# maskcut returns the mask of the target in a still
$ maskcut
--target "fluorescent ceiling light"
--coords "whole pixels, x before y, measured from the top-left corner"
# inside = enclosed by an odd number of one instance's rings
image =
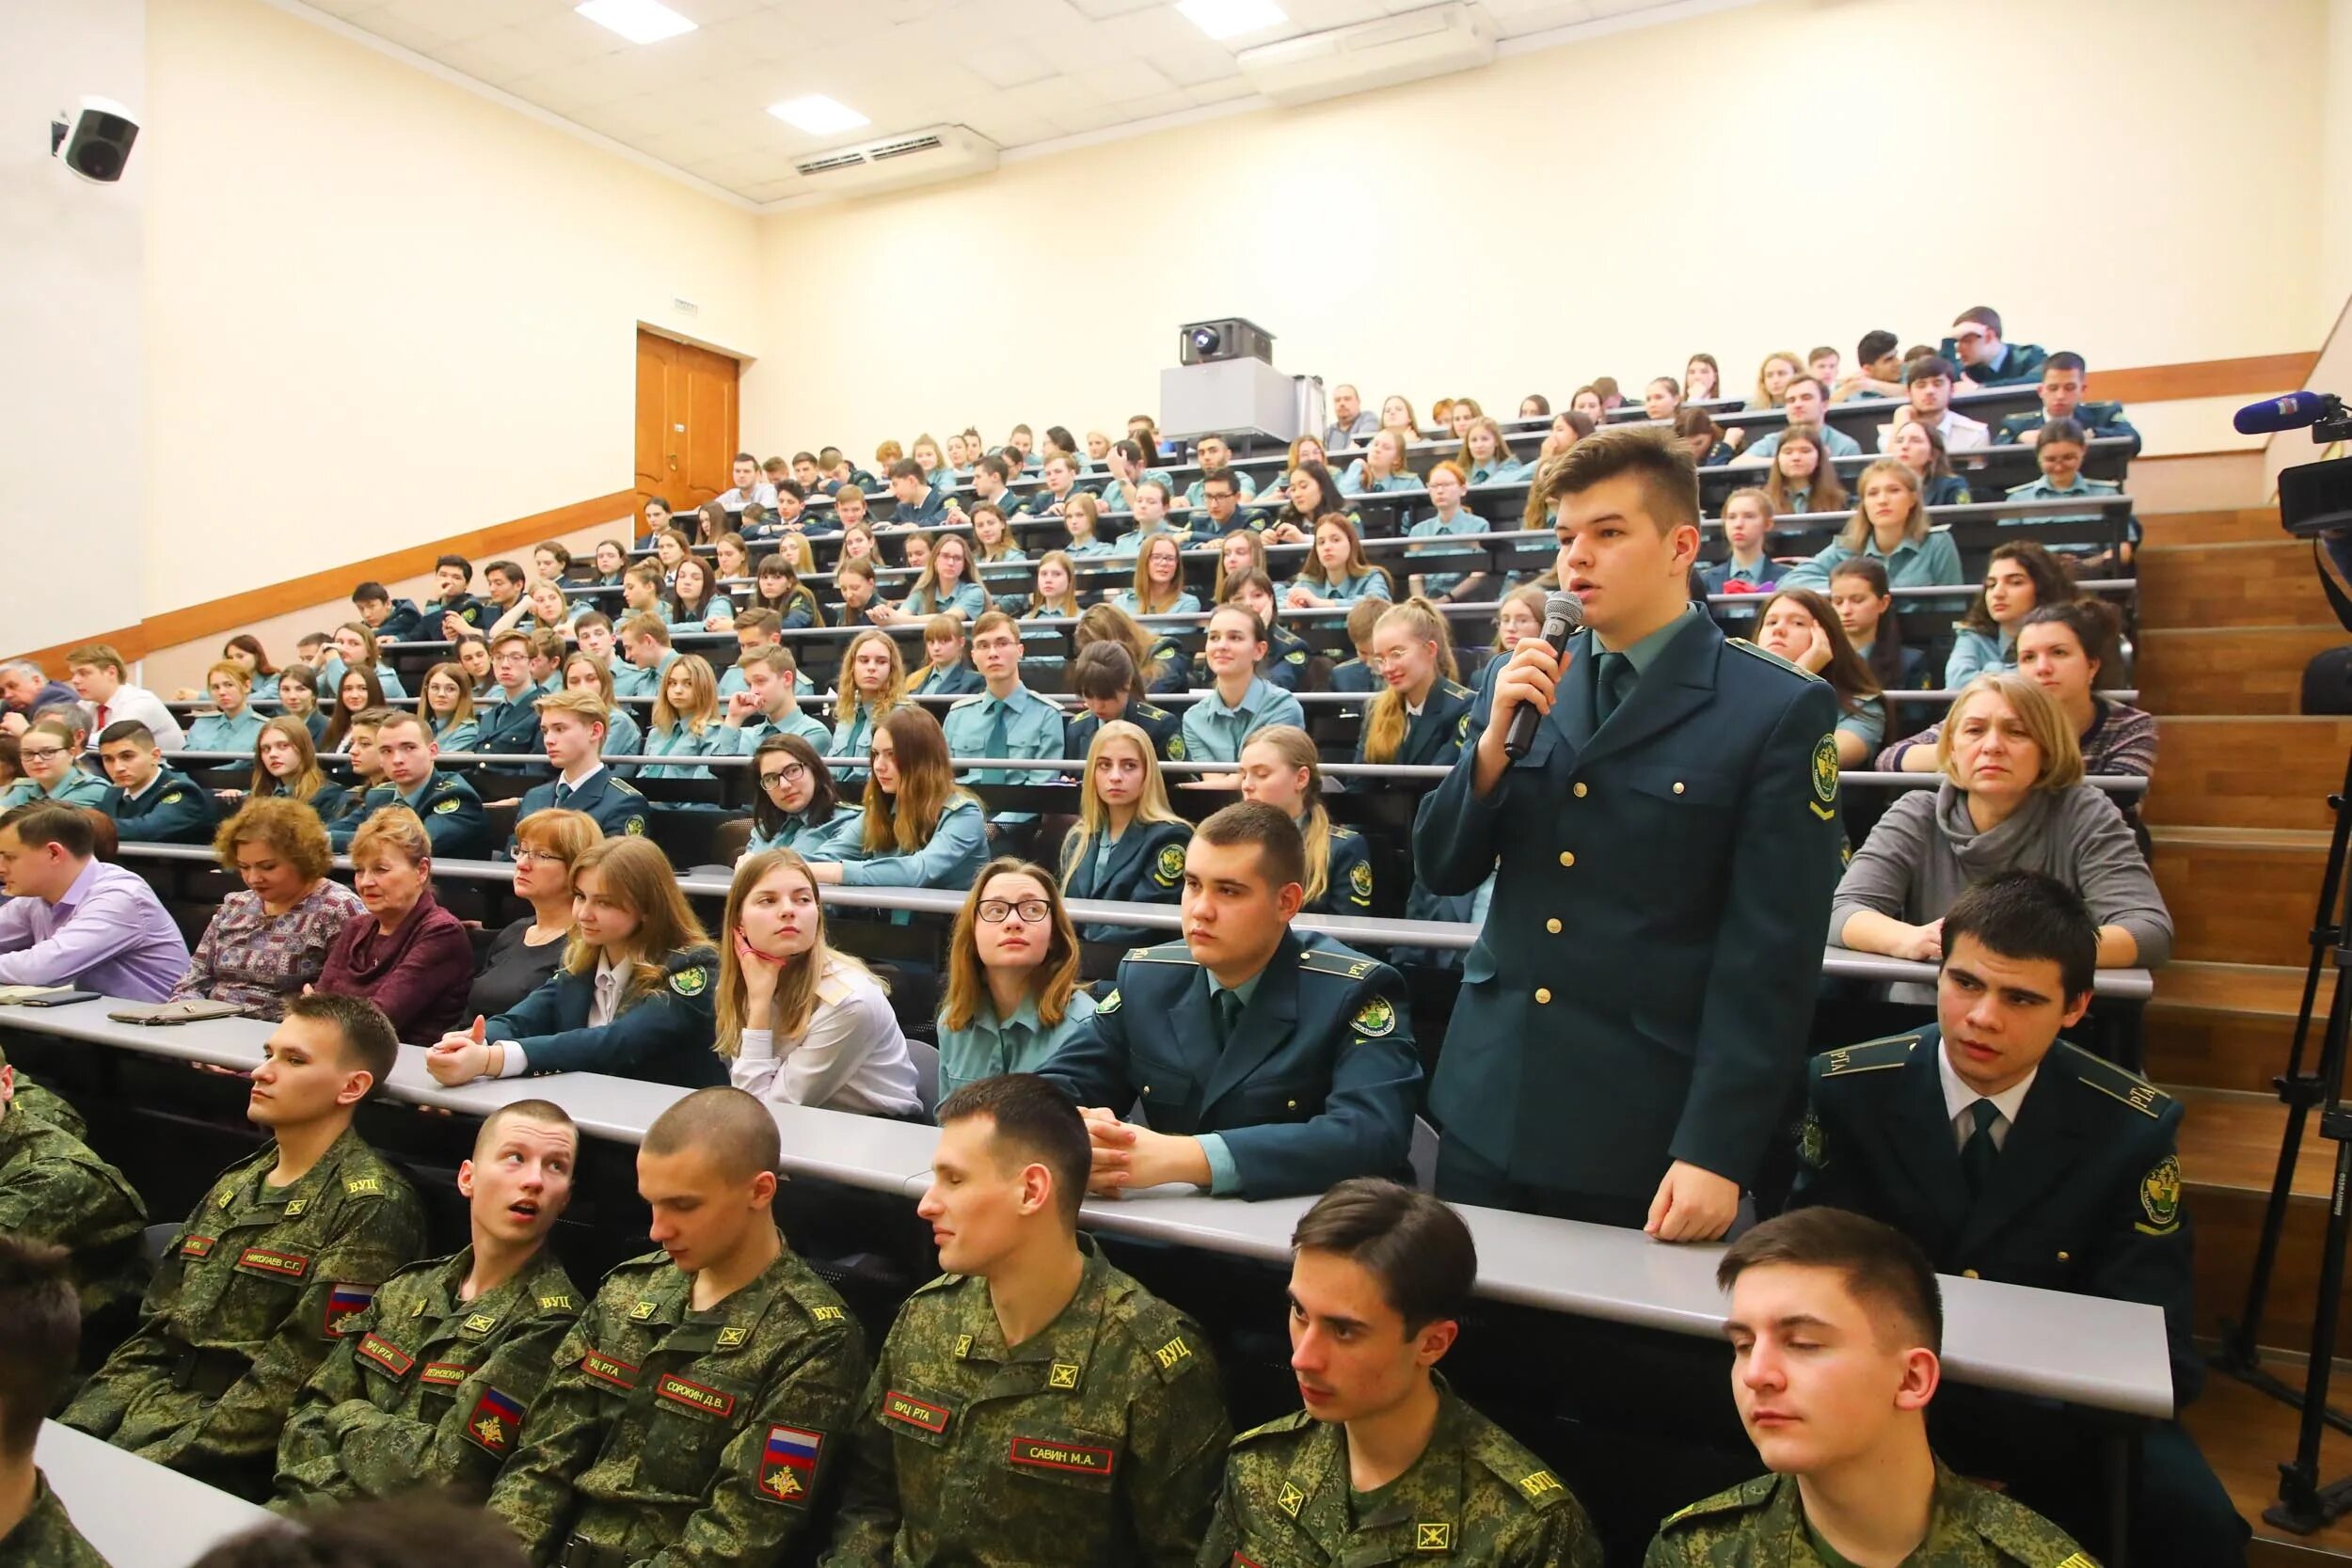
[[[1218,40],[1279,25],[1289,21],[1287,14],[1270,0],[1181,0],[1176,8],[1211,39]]]
[[[812,135],[831,135],[868,125],[871,121],[866,117],[827,96],[808,95],[772,104],[767,112]]]
[[[646,44],[657,42],[695,30],[698,24],[656,0],[585,0],[575,8],[577,13],[619,34],[632,43]]]

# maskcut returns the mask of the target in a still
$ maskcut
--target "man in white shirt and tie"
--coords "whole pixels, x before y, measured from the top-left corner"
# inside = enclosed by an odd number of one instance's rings
[[[128,684],[127,663],[113,646],[103,643],[92,643],[74,648],[67,655],[71,684],[92,716],[90,734],[95,737],[115,722],[134,721],[147,727],[162,751],[180,750],[184,744],[184,731],[162,700],[151,691]]]

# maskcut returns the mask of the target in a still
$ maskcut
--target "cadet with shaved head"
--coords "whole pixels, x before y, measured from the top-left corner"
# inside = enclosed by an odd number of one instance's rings
[[[645,1134],[638,1158],[638,1188],[653,1212],[651,1235],[660,1250],[617,1267],[558,1350],[547,1386],[528,1408],[522,1440],[491,1493],[488,1505],[513,1527],[535,1564],[573,1568],[621,1568],[775,1561],[797,1544],[834,1446],[853,1418],[867,1364],[862,1331],[836,1293],[786,1245],[771,1214],[781,1152],[778,1126],[759,1100],[736,1088],[709,1087],[689,1095],[661,1115]]]
[[[455,1180],[469,1204],[470,1245],[453,1256],[414,1265],[385,1281],[371,1307],[352,1320],[336,1350],[298,1393],[278,1446],[277,1510],[394,1495],[421,1485],[453,1486],[480,1497],[517,1442],[525,1411],[547,1379],[550,1357],[580,1313],[576,1287],[545,1243],[570,1198],[580,1134],[567,1114],[548,1101],[529,1099],[501,1107],[485,1120]]]

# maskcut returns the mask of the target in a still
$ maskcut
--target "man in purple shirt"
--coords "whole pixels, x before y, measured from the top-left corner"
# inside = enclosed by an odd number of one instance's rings
[[[164,1001],[191,962],[185,942],[172,917],[141,876],[92,859],[94,826],[82,808],[45,802],[19,807],[0,816],[0,882],[10,900],[0,908],[0,984],[76,987],[116,998]]]

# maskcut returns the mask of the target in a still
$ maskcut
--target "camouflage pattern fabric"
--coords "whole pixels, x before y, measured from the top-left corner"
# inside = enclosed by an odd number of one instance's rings
[[[111,1323],[117,1335],[130,1328],[149,1275],[139,1243],[148,1219],[143,1200],[125,1177],[90,1149],[78,1133],[25,1109],[22,1086],[15,1100],[0,1113],[0,1231],[61,1246],[71,1254],[71,1275],[79,1294],[84,1321]]]
[[[65,1508],[39,1470],[35,1471],[36,1489],[31,1508],[15,1528],[0,1538],[0,1562],[14,1568],[108,1568],[108,1564],[73,1526]]]
[[[1685,1508],[1664,1521],[1644,1558],[1645,1568],[1836,1568],[1813,1548],[1795,1477],[1768,1475]],[[2096,1568],[2094,1560],[2059,1528],[2020,1504],[1967,1481],[1939,1463],[1928,1538],[1905,1560],[1905,1568]]]

